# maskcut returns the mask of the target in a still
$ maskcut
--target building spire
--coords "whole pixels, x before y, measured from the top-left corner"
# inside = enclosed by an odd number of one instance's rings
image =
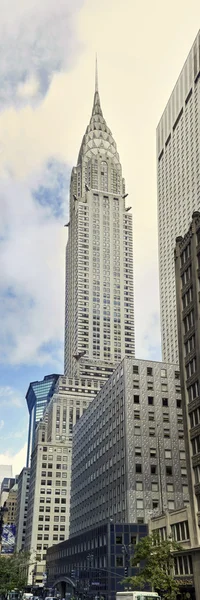
[[[92,115],[93,116],[98,114],[102,116],[102,112],[100,102],[99,92],[98,85],[98,66],[97,59],[97,55],[96,53],[95,70],[95,89],[93,106]]]
[[[95,69],[95,92],[98,92],[98,69],[97,56],[97,52],[96,54]]]

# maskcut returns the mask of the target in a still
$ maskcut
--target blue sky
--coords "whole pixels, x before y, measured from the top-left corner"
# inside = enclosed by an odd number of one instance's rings
[[[136,357],[160,359],[156,194],[155,129],[180,70],[196,35],[200,8],[197,0],[193,0],[190,6],[184,0],[170,1],[165,5],[158,1],[138,3],[132,0],[126,0],[126,11],[123,0],[89,0],[23,0],[9,0],[5,3],[1,0],[0,41],[0,218],[0,464],[12,462],[14,473],[23,467],[26,453],[27,415],[25,396],[30,381],[40,379],[49,372],[63,372],[64,276],[65,245],[67,233],[63,226],[68,216],[68,189],[71,168],[76,162],[81,140],[90,116],[94,89],[94,71],[95,53],[98,52],[100,89],[103,112],[117,142],[134,216],[135,305],[136,323]]]

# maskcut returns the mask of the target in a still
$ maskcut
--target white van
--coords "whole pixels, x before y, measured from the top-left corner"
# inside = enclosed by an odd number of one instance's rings
[[[157,592],[134,591],[127,591],[125,592],[117,592],[116,596],[116,600],[161,600],[161,598],[158,594]]]

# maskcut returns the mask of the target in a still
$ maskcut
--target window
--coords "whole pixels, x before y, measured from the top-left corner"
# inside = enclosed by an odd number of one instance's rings
[[[181,399],[176,399],[177,408],[181,408]]]
[[[163,392],[167,392],[167,388],[168,390],[167,385],[168,384],[163,383],[161,383],[161,391]]]
[[[136,411],[135,409],[134,414],[134,419],[136,420],[140,420],[140,414],[139,410]]]
[[[166,369],[161,369],[161,377],[164,377],[164,379],[167,375]]]
[[[154,397],[150,396],[148,396],[148,405],[154,405]]]
[[[152,376],[153,375],[153,371],[152,367],[147,367],[147,376]]]
[[[151,474],[156,474],[157,470],[157,466],[155,465],[151,465]]]
[[[180,379],[180,372],[179,371],[175,371],[175,379],[179,379],[178,380]]]
[[[174,524],[171,526],[172,534],[173,539],[178,542],[188,540],[190,539],[189,530],[188,521],[183,521]]]
[[[159,483],[154,482],[156,483],[152,482],[152,491],[155,492],[159,491],[158,484]]]
[[[166,466],[166,474],[167,476],[171,476],[172,474],[172,466]]]
[[[122,544],[123,542],[123,538],[121,534],[120,535],[116,535],[116,544]]]
[[[180,453],[180,458],[181,460],[185,460],[186,456],[185,453],[186,452],[181,450]]]
[[[139,481],[136,481],[136,490],[138,491],[142,491],[143,489],[143,483]]]
[[[154,421],[155,420],[154,413],[153,412],[149,412],[149,421]]]
[[[135,546],[137,543],[137,536],[135,535],[131,535],[131,545]]]
[[[156,449],[152,448],[150,448],[150,457],[154,457],[152,458],[156,457]]]
[[[167,484],[167,492],[173,492],[174,491],[173,484]]]
[[[140,464],[136,464],[136,473],[142,473],[142,465]]]
[[[139,373],[139,369],[138,365],[133,365],[133,374],[138,374]]]
[[[168,406],[168,398],[163,397],[162,400],[162,405],[166,407]]]
[[[165,458],[170,459],[171,459],[171,450],[167,449],[165,449]]]
[[[190,555],[182,555],[184,556],[180,556],[176,557],[174,563],[175,575],[189,575],[193,574],[192,556]]]
[[[141,457],[141,448],[135,448],[135,456],[140,457]]]
[[[153,427],[149,427],[149,436],[151,437],[155,437],[155,428]]]
[[[187,477],[187,471],[185,467],[181,467],[181,474],[183,477]]]
[[[141,431],[140,426],[136,426],[135,425],[134,430],[135,435],[141,435]]]
[[[134,402],[135,404],[139,404],[139,395],[134,395]]]
[[[142,509],[144,508],[144,504],[143,499],[137,499],[136,502],[137,509]]]
[[[159,504],[159,502],[157,501],[152,501],[152,507],[154,510],[158,508]]]
[[[123,567],[123,556],[119,556],[121,555],[117,556],[116,557],[116,567]]]
[[[174,510],[175,506],[174,501],[173,500],[169,500],[168,502],[168,506],[169,510]]]

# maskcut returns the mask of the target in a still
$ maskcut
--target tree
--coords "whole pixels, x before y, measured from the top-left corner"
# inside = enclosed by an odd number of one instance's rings
[[[0,596],[5,596],[9,591],[14,590],[22,590],[26,582],[26,570],[28,566],[29,562],[29,553],[25,552],[21,552],[5,556],[6,555],[0,555]]]
[[[181,549],[181,545],[171,539],[161,540],[158,532],[155,532],[150,535],[141,539],[135,547],[133,557],[131,557],[131,565],[137,567],[139,563],[139,571],[138,575],[124,579],[122,584],[127,583],[133,589],[144,589],[145,586],[149,585],[152,591],[156,591],[160,593],[165,600],[176,600],[179,589],[179,584],[174,578],[174,552]]]

